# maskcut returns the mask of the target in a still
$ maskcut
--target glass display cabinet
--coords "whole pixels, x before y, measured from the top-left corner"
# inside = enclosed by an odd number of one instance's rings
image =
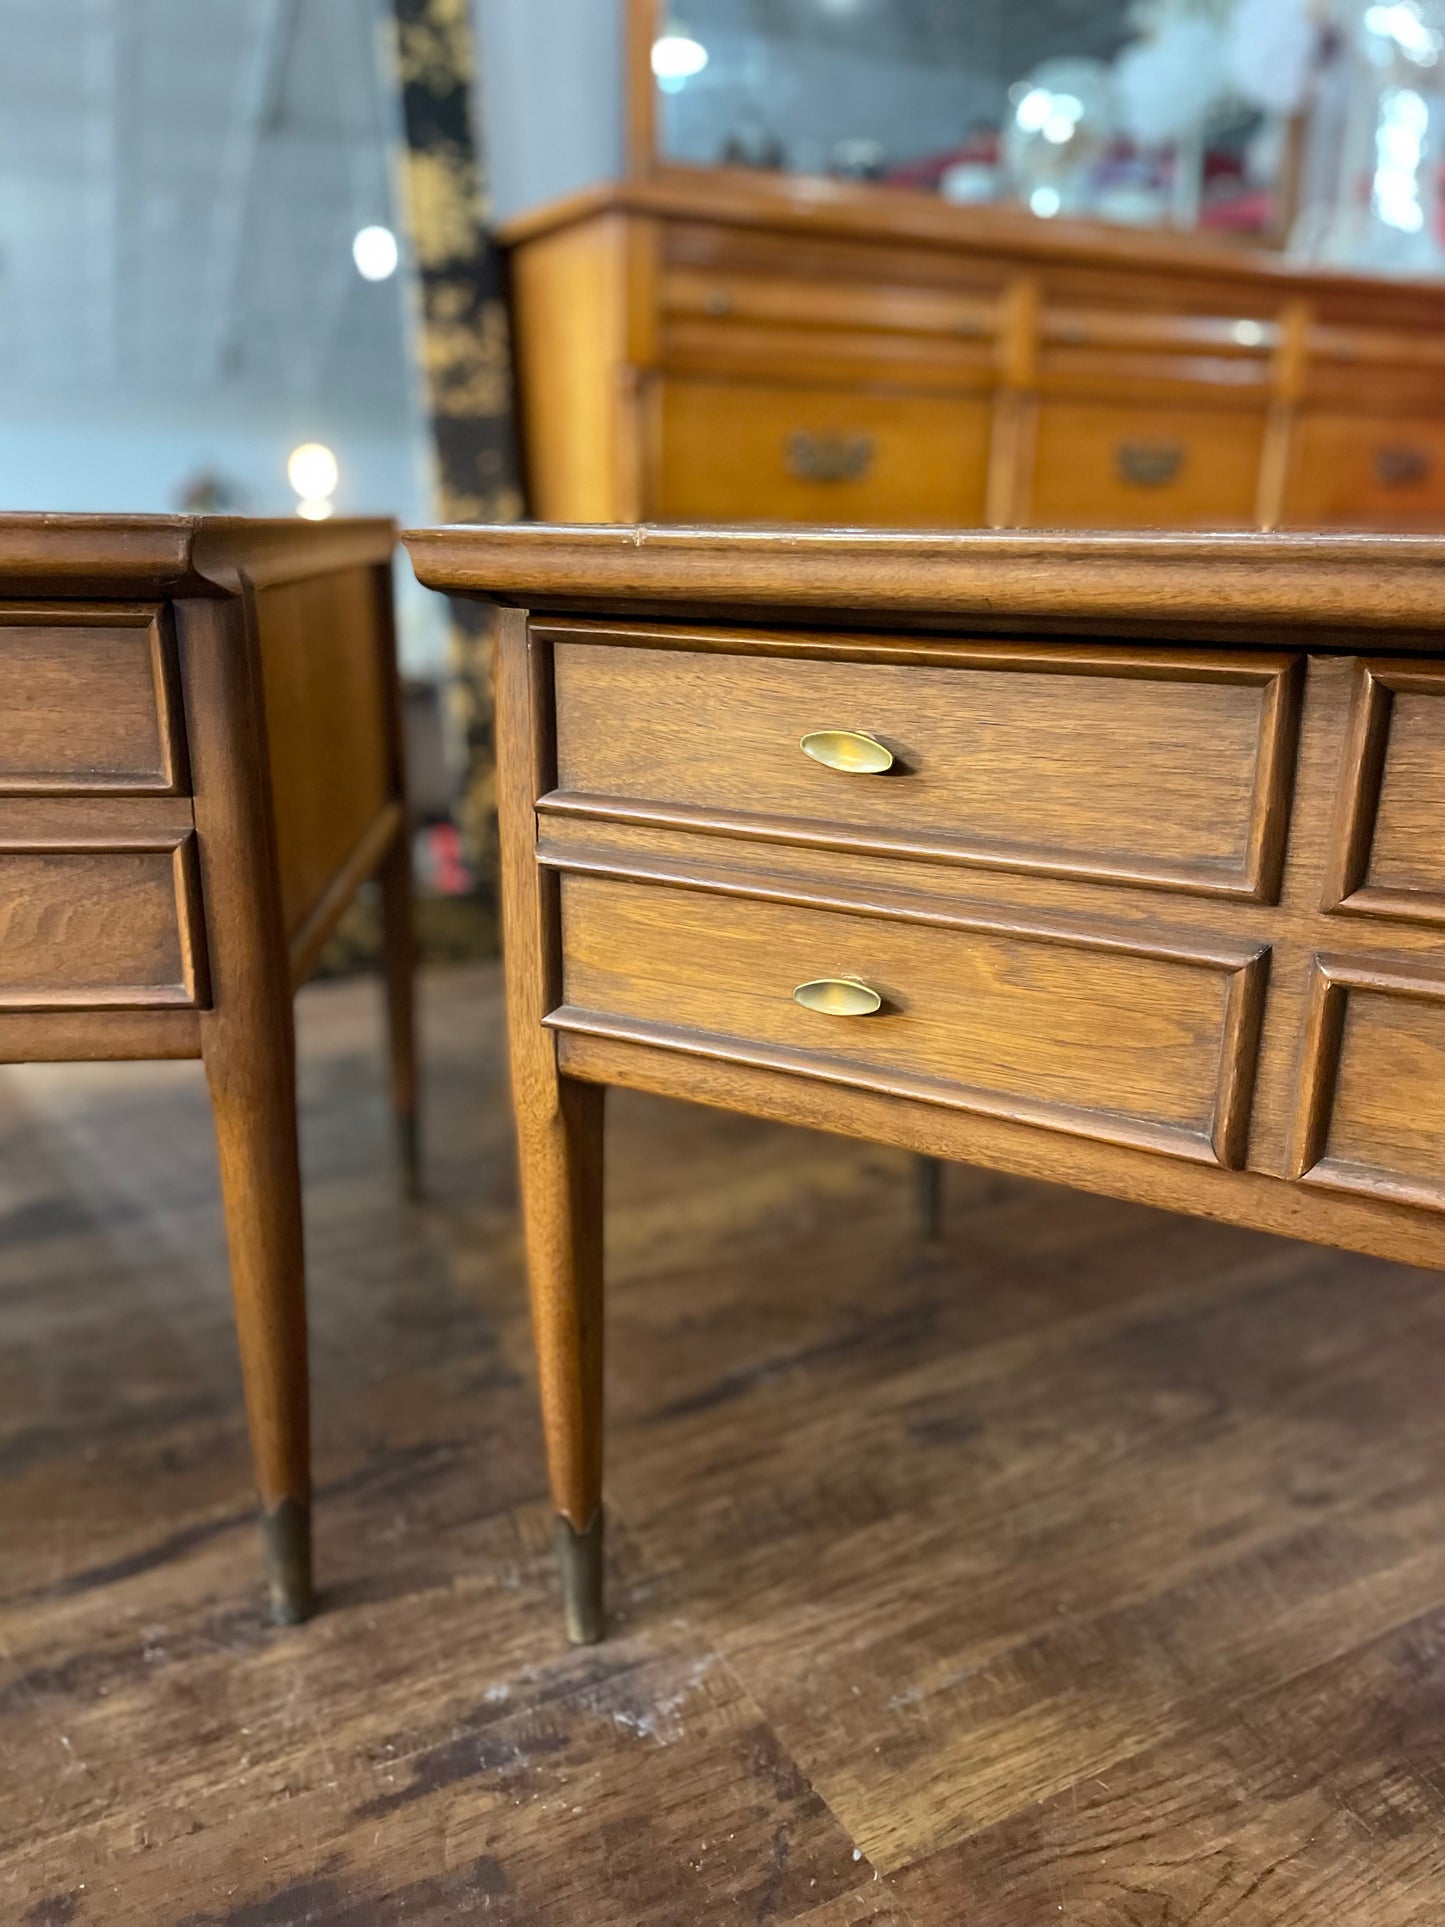
[[[1225,65],[1227,0],[1208,12],[1160,7],[1163,31],[1141,37],[1137,11],[1124,0],[985,0],[962,6],[955,0],[644,0],[633,8],[636,172],[655,165],[742,166],[809,176],[872,181],[929,192],[959,204],[1010,203],[1045,217],[1074,213],[1136,225],[1198,226],[1269,239],[1279,224],[1288,146],[1284,127],[1231,87]]]
[[[1051,6],[1005,10],[917,0],[630,0],[627,174],[512,219],[500,234],[511,253],[532,512],[545,520],[794,523],[891,527],[1440,528],[1445,525],[1445,297],[1439,285],[1303,265],[1234,233],[1178,232],[1177,182],[1128,181],[1086,81],[1125,29],[1114,6]],[[1070,75],[1021,24],[1076,15],[1100,36]],[[1226,201],[1199,195],[1200,220]]]

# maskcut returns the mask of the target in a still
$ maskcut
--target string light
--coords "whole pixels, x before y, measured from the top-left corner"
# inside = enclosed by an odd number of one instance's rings
[[[367,281],[377,282],[387,279],[396,271],[399,261],[399,250],[396,238],[390,229],[381,225],[370,225],[360,229],[355,236],[352,245],[353,260],[360,275]]]
[[[339,482],[339,465],[333,451],[323,443],[311,442],[298,445],[292,450],[287,462],[287,477],[298,498],[296,514],[308,520],[324,520],[333,513],[334,505],[331,499]]]
[[[705,47],[683,28],[676,28],[654,41],[651,51],[651,65],[660,87],[665,92],[674,93],[680,91],[686,81],[701,72],[707,66],[709,57]]]

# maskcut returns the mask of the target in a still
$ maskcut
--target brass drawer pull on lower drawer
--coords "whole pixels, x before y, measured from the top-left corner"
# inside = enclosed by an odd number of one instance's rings
[[[827,1015],[860,1016],[876,1013],[883,1005],[881,995],[857,978],[824,978],[806,982],[796,987],[792,994],[794,1002],[807,1009]]]
[[[810,732],[802,737],[800,745],[806,755],[824,766],[847,773],[879,773],[889,770],[894,764],[894,756],[886,746],[867,732],[848,730],[827,729]]]
[[[1163,487],[1176,480],[1184,466],[1185,450],[1182,442],[1174,440],[1137,440],[1125,439],[1117,443],[1115,449],[1115,464],[1119,478],[1128,484],[1140,487]]]
[[[785,444],[786,465],[790,474],[803,482],[838,483],[863,480],[872,468],[875,452],[874,438],[866,434],[817,433],[800,429],[788,435]]]
[[[1406,443],[1391,443],[1377,447],[1374,454],[1374,465],[1378,480],[1384,487],[1405,487],[1419,484],[1428,478],[1430,470],[1430,457],[1424,449]]]

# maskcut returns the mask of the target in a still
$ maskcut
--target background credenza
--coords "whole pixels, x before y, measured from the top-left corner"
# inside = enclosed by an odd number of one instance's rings
[[[542,519],[791,522],[911,527],[1346,527],[1427,531],[1445,525],[1445,290],[1297,268],[1274,254],[1182,237],[1040,220],[1002,208],[962,209],[914,192],[724,170],[659,169],[646,178],[589,191],[513,220],[500,237],[510,247],[532,512]]]

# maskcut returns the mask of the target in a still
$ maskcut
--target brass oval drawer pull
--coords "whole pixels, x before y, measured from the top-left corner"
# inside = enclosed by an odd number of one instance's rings
[[[1374,455],[1374,464],[1378,480],[1384,487],[1402,487],[1421,483],[1428,477],[1431,465],[1428,453],[1420,447],[1404,443],[1377,446]]]
[[[823,978],[799,984],[792,993],[793,1000],[802,1007],[822,1014],[846,1016],[861,1016],[876,1013],[882,1006],[882,996],[861,980],[854,978]]]
[[[810,732],[801,738],[800,748],[813,760],[829,768],[848,773],[881,773],[893,767],[895,759],[892,752],[880,741],[867,732],[850,730],[826,729]]]
[[[1185,451],[1184,444],[1176,440],[1123,440],[1116,444],[1115,455],[1116,468],[1120,479],[1134,486],[1151,487],[1164,486],[1176,479],[1184,465]]]
[[[785,446],[787,468],[795,478],[809,482],[836,483],[863,479],[872,466],[875,452],[874,438],[866,434],[816,433],[806,430],[797,430],[787,436]]]

